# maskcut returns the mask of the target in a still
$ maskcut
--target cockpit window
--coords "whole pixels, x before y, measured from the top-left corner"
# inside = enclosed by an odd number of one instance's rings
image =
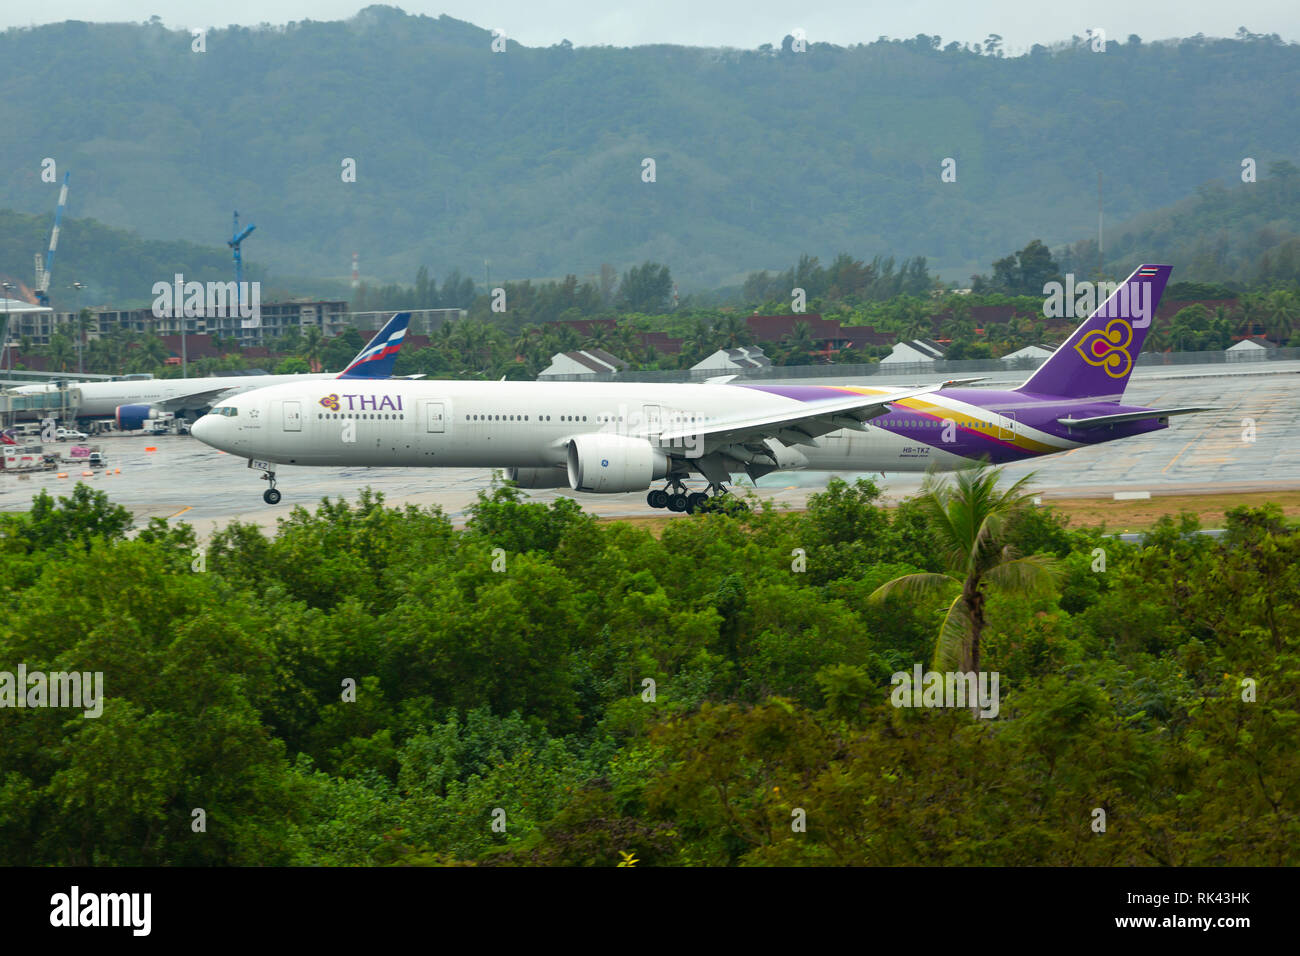
[[[210,414],[231,417],[235,417],[238,413],[238,408],[231,406],[222,406],[211,409]]]

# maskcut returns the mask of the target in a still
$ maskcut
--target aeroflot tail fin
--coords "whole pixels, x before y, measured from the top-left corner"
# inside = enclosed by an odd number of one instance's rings
[[[395,314],[337,377],[374,379],[390,377],[410,322],[411,312],[401,312]]]
[[[1165,265],[1142,265],[1137,268],[1074,332],[1017,391],[1057,397],[1118,401],[1122,396],[1173,268]]]

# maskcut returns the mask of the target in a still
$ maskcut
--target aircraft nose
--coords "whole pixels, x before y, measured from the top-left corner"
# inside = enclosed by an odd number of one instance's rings
[[[192,436],[212,446],[215,435],[220,429],[214,415],[206,414],[198,419],[191,427],[190,431]]]

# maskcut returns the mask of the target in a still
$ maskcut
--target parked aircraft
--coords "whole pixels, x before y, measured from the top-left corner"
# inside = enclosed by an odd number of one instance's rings
[[[687,490],[686,479],[701,474],[713,495],[724,494],[733,474],[757,478],[776,471],[926,471],[1013,462],[1165,429],[1171,416],[1205,410],[1201,408],[1147,408],[1122,404],[1123,393],[1171,272],[1170,266],[1142,265],[1018,388],[1006,391],[965,387],[970,381],[904,388],[835,385],[720,383],[684,384],[431,381],[339,384],[297,382],[248,392],[221,404],[193,425],[193,435],[211,446],[244,458],[270,482],[263,500],[277,503],[276,465],[466,467],[503,468],[523,488],[562,488],[597,494],[649,490],[648,505],[680,512],[698,509],[711,495]]]
[[[145,420],[170,412],[204,409],[236,394],[252,389],[294,382],[300,383],[333,379],[385,379],[390,376],[409,325],[411,312],[402,312],[394,315],[341,373],[318,373],[86,382],[74,384],[81,394],[77,418],[113,418],[120,429],[131,430],[140,428]],[[47,384],[19,386],[13,390],[18,394],[38,394],[56,392],[59,385]],[[38,417],[43,412],[34,412],[26,417]]]

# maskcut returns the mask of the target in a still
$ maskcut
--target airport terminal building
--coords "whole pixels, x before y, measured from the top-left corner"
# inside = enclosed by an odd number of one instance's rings
[[[129,310],[95,309],[85,330],[86,341],[98,339],[122,330],[138,334],[180,335],[183,323],[186,335],[208,335],[237,339],[243,346],[257,346],[293,330],[302,332],[311,327],[318,327],[326,338],[331,338],[353,327],[363,332],[378,330],[394,310],[357,312],[348,311],[348,302],[341,300],[292,300],[260,304],[260,325],[246,328],[239,317],[156,317],[150,307]],[[34,346],[49,346],[53,334],[62,333],[75,341],[76,313],[30,308],[9,313],[7,347],[17,348],[25,337]],[[426,334],[447,320],[461,318],[465,311],[457,309],[432,309],[412,311],[411,331],[415,334]]]

